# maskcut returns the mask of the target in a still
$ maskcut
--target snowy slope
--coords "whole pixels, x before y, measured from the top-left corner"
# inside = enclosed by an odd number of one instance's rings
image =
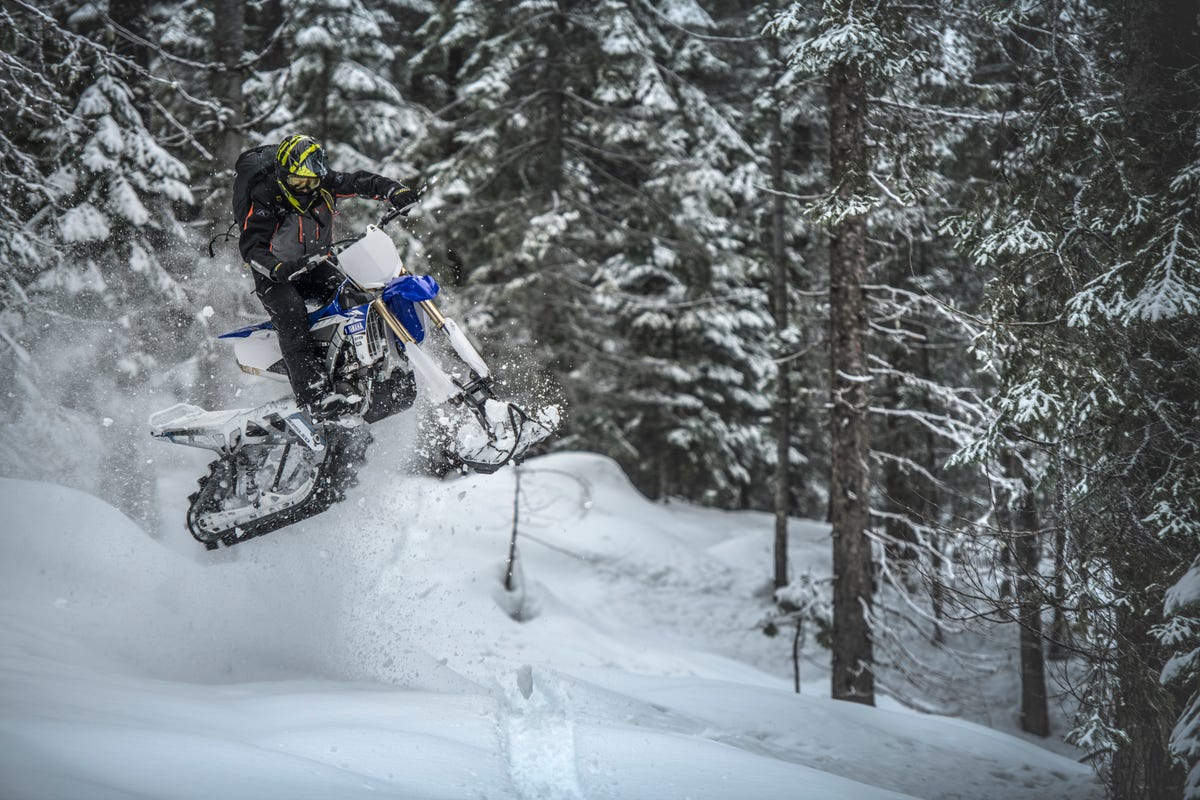
[[[563,454],[531,461],[521,472],[522,593],[507,595],[500,584],[513,512],[514,471],[442,482],[403,474],[402,457],[379,445],[361,484],[345,503],[317,519],[231,549],[207,554],[174,525],[153,540],[100,499],[48,484],[0,480],[0,784],[1,798],[340,798],[369,797],[428,798],[1099,798],[1090,769],[1034,745],[967,722],[832,702],[811,682],[798,697],[787,682],[737,657],[775,644],[753,630],[771,526],[768,517],[652,504],[639,496],[612,462],[588,454]],[[794,533],[802,552],[818,553],[820,526],[797,522]],[[180,505],[188,487],[173,478],[163,480],[166,502]]]

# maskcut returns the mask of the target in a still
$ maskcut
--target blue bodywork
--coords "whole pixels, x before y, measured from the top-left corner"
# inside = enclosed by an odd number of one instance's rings
[[[425,339],[425,331],[413,303],[434,299],[439,290],[439,285],[430,275],[406,275],[392,280],[382,291],[382,300],[419,344]]]
[[[404,275],[391,280],[382,290],[382,300],[418,343],[425,339],[425,331],[413,303],[434,299],[440,288],[435,279],[426,275]],[[345,281],[329,304],[308,314],[310,328],[323,319],[334,316],[346,317],[345,330],[348,335],[362,331],[365,327],[369,303],[344,309],[339,302],[341,291],[349,281]],[[259,330],[273,330],[273,323],[267,321],[219,334],[219,339],[246,338]],[[403,349],[402,343],[396,344]]]

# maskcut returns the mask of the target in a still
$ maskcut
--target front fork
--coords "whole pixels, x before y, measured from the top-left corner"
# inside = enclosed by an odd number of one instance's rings
[[[426,390],[432,392],[435,402],[448,401],[458,404],[467,401],[478,414],[484,414],[484,404],[494,396],[488,371],[480,356],[461,333],[453,321],[445,318],[430,299],[414,303],[438,329],[446,331],[456,352],[471,369],[473,379],[464,385],[453,382],[445,374],[420,348],[415,338],[391,311],[381,298],[377,298],[370,304],[400,342],[414,367],[426,380]]]
[[[406,348],[410,344],[416,344],[416,339],[412,335],[392,313],[380,297],[372,301],[371,306],[380,316],[385,323]]]
[[[405,345],[418,343],[415,338],[395,316],[381,298],[376,298],[371,304],[376,311],[400,341]],[[414,303],[416,307],[420,308],[439,330],[445,329],[447,321],[431,300],[425,300]]]

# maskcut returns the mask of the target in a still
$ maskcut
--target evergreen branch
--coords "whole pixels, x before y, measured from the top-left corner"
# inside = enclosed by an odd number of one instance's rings
[[[157,99],[152,99],[153,105],[163,116],[167,121],[179,131],[181,140],[186,141],[190,144],[202,155],[206,158],[211,160],[215,157],[201,144],[194,134],[204,130],[203,126],[190,129],[175,118],[168,109],[161,104]]]
[[[830,196],[828,192],[808,195],[800,195],[776,189],[757,183],[753,183],[752,186],[757,189],[771,195],[804,202],[824,199]]]
[[[231,70],[230,66],[220,62],[202,62],[184,58],[170,52],[160,44],[145,38],[120,24],[105,10],[100,10],[101,16],[114,30],[120,36],[130,42],[146,49],[165,60],[203,72],[222,72]],[[248,70],[266,57],[280,41],[291,22],[293,12],[289,4],[285,3],[282,9],[284,15],[280,23],[275,29],[264,47],[257,53],[250,55],[243,53],[233,70],[244,71]]]
[[[801,349],[773,359],[772,362],[776,364],[782,364],[802,358],[821,346],[827,344],[828,340],[827,336],[822,336],[806,347]]]
[[[617,160],[627,162],[640,167],[653,163],[654,159],[643,150],[640,158],[637,154],[623,152],[597,146],[571,136],[564,135],[562,139],[563,143],[572,145],[577,148],[579,152],[586,151]]]
[[[110,25],[117,35],[129,42],[144,48],[167,61],[171,61],[201,71],[219,71],[227,68],[222,64],[215,62],[199,62],[177,56],[171,53],[159,44],[151,41],[135,33],[116,21],[107,10],[98,9],[102,18]]]
[[[273,105],[265,109],[255,117],[249,120],[243,121],[233,129],[243,133],[253,130],[277,111],[283,103],[286,96],[286,90],[293,77],[292,72],[285,72],[282,82],[278,89]]]
[[[704,41],[709,41],[721,43],[738,43],[761,42],[765,39],[761,34],[753,36],[739,37],[730,37],[702,34],[686,29],[673,21],[656,8],[647,0],[639,0],[644,7],[669,25],[692,38]]]
[[[923,466],[909,458],[900,456],[883,451],[871,449],[870,454],[873,459],[879,463],[892,462],[920,475],[934,488],[944,492],[952,491],[952,486],[943,479],[936,476]],[[911,508],[904,509],[913,516],[902,515],[891,512],[884,512],[871,508],[870,512],[873,517],[903,522],[915,531],[919,530],[926,533],[936,532],[935,527],[918,525],[915,518],[923,516]],[[900,540],[894,540],[895,545],[912,544]],[[884,496],[890,500],[894,500],[884,492]]]
[[[161,78],[132,60],[115,52],[104,45],[93,41],[87,37],[72,32],[60,26],[51,16],[22,0],[10,0],[15,4],[33,14],[44,23],[54,28],[57,34],[76,46],[94,53],[101,61],[118,66],[149,82],[166,86],[179,93],[182,98],[197,106],[216,110],[220,107],[213,102],[200,100],[183,89],[178,80]]]
[[[927,106],[920,106],[876,96],[869,98],[869,102],[882,106],[891,107],[932,116],[936,116],[978,122],[994,123],[1001,122],[1014,117],[1019,119],[1030,115],[1026,112],[1012,112],[1006,111],[986,113],[977,113]]]

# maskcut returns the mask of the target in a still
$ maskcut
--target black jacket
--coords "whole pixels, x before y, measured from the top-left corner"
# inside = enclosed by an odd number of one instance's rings
[[[353,196],[384,200],[397,190],[404,188],[402,184],[367,171],[339,172],[331,170],[324,177],[318,190],[320,194],[308,211],[302,214],[288,200],[272,172],[251,188],[249,210],[241,223],[239,248],[244,261],[255,271],[268,276],[277,264],[309,255],[326,252],[333,240],[333,219],[338,198]]]

